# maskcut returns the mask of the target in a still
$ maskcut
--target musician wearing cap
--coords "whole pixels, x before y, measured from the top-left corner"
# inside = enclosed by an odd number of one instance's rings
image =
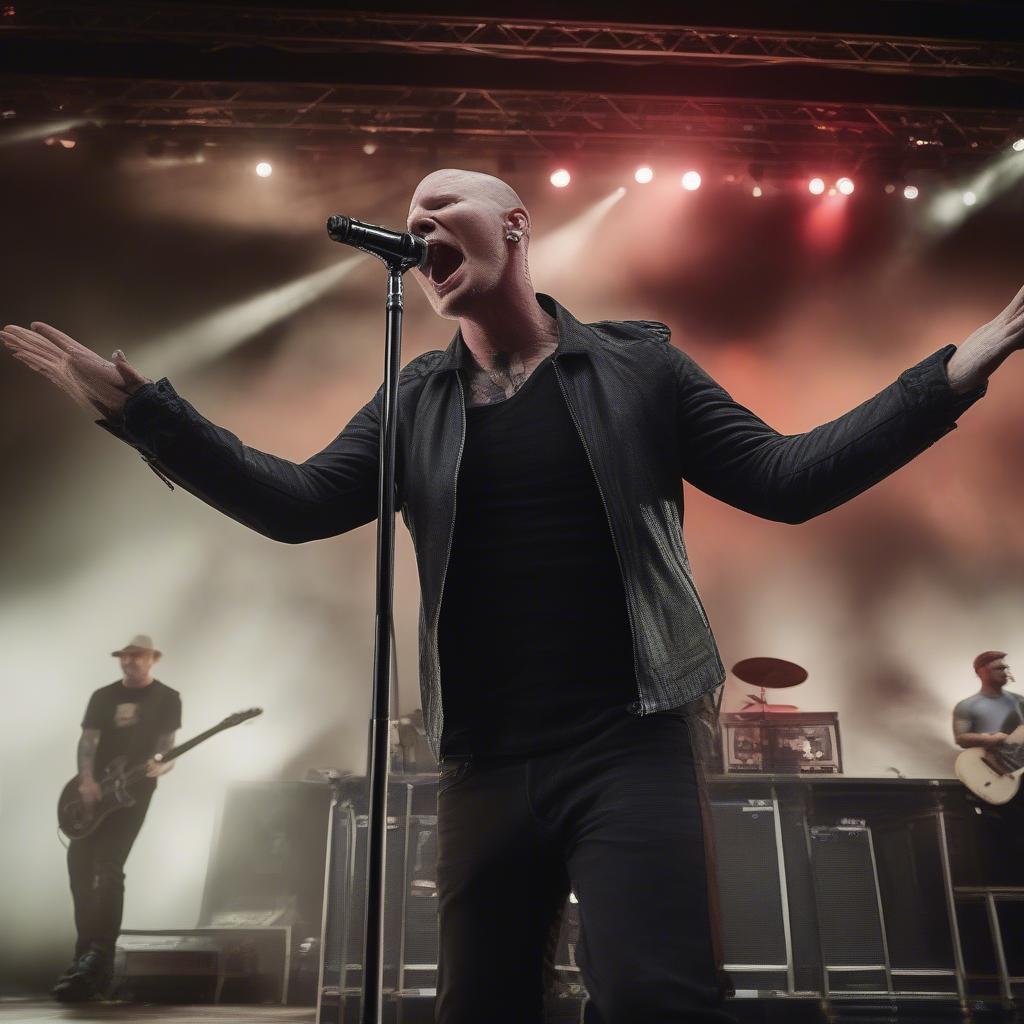
[[[88,808],[100,802],[104,769],[119,757],[129,765],[146,764],[145,777],[130,788],[134,803],[106,816],[89,835],[70,841],[67,859],[77,935],[74,962],[52,990],[56,999],[73,1003],[102,994],[109,983],[116,941],[121,928],[124,894],[124,865],[148,810],[158,776],[173,768],[173,762],[163,765],[153,758],[170,750],[181,721],[181,702],[178,692],[153,677],[153,670],[161,655],[148,635],[136,635],[128,644],[111,654],[120,661],[122,678],[92,693],[83,718],[77,754],[79,795]]]
[[[426,733],[441,762],[438,804],[440,958],[436,1015],[442,1024],[539,1024],[549,952],[570,887],[578,899],[582,936],[577,955],[589,995],[587,1024],[666,1021],[714,1024],[727,1020],[717,980],[709,917],[705,846],[691,724],[726,677],[683,546],[682,480],[756,516],[796,524],[836,507],[895,471],[950,431],[1024,337],[1024,288],[1005,311],[958,346],[946,344],[846,415],[805,433],[782,435],[736,401],[671,340],[668,326],[647,320],[583,322],[532,285],[527,253],[534,232],[530,214],[509,184],[485,174],[448,168],[426,176],[412,195],[406,226],[429,244],[427,264],[412,272],[437,314],[459,324],[448,350],[420,354],[403,369],[398,383],[396,499],[414,540],[421,590],[420,675]],[[166,379],[150,381],[117,350],[110,362],[48,324],[4,327],[0,338],[14,356],[103,418],[99,424],[137,449],[158,474],[268,537],[295,544],[345,533],[376,518],[383,391],[379,391],[323,450],[300,464],[259,451],[202,416]]]

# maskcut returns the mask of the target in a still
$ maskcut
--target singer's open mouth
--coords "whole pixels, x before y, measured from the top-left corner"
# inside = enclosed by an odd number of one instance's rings
[[[442,242],[430,243],[429,250],[429,261],[428,266],[430,279],[435,286],[443,285],[459,268],[464,263],[464,256],[459,250],[452,246]]]

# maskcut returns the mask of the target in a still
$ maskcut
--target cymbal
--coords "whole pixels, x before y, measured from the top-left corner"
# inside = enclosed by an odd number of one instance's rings
[[[733,674],[746,683],[765,688],[785,688],[795,686],[805,681],[808,677],[807,671],[802,667],[794,663],[780,659],[767,657],[755,657],[743,660],[735,664],[732,669]]]

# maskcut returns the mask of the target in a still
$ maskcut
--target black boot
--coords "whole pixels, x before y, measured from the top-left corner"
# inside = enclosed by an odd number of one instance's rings
[[[110,953],[93,945],[86,953],[77,960],[72,971],[61,978],[51,991],[55,999],[64,1002],[80,1002],[104,997],[110,985],[112,976],[112,957]]]

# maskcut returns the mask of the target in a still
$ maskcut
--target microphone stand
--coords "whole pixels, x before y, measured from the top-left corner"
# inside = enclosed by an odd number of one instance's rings
[[[380,427],[380,455],[378,500],[376,605],[372,700],[368,762],[369,798],[367,865],[361,1024],[380,1024],[382,1018],[384,881],[385,877],[386,805],[389,759],[393,591],[394,577],[395,497],[395,456],[398,416],[398,384],[400,367],[402,322],[404,306],[403,275],[417,263],[416,259],[383,256],[374,252],[387,266],[386,339],[382,409]]]

